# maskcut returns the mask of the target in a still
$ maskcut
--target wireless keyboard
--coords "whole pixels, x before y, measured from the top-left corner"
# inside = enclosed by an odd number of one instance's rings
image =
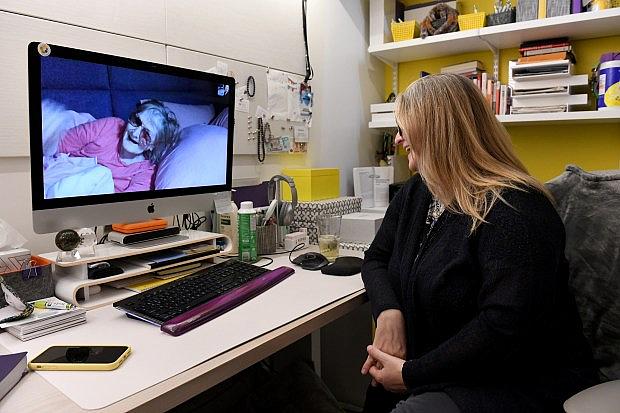
[[[114,303],[113,306],[126,312],[128,316],[144,320],[161,326],[161,330],[172,335],[180,335],[222,314],[265,291],[294,273],[294,269],[284,266],[270,270],[235,260],[228,260],[199,272],[182,278]]]

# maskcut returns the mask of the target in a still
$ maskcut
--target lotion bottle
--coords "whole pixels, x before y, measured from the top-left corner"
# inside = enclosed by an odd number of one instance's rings
[[[256,211],[253,207],[253,201],[241,201],[241,207],[238,211],[239,240],[238,244],[239,248],[239,260],[247,262],[256,262],[257,260],[256,220]]]

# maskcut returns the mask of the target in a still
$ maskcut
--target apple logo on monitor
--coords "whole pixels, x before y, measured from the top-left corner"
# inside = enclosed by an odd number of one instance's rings
[[[151,214],[155,212],[155,208],[154,203],[151,203],[147,208],[147,212]]]

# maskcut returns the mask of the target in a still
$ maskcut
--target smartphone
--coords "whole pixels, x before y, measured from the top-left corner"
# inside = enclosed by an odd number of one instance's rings
[[[129,355],[132,349],[128,346],[103,346],[74,345],[70,346],[51,346],[30,361],[29,366],[31,370],[115,370]]]

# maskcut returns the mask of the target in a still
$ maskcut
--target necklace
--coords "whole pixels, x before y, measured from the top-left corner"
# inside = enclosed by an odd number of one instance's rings
[[[433,196],[431,203],[430,203],[426,221],[426,224],[431,225],[435,223],[445,210],[445,206],[437,199]]]

